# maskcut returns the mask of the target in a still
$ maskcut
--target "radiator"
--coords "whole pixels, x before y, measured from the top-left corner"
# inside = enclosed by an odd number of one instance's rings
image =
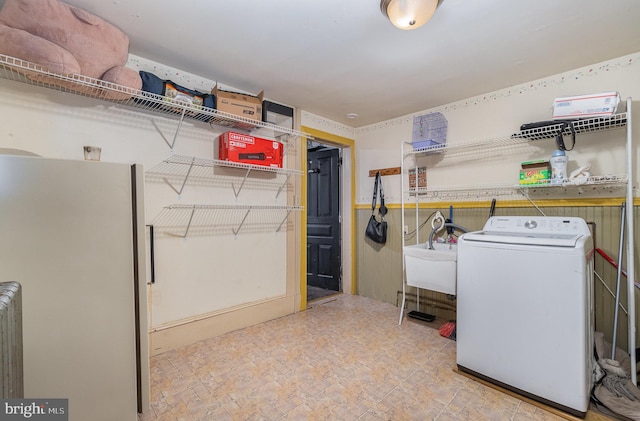
[[[23,365],[22,320],[22,298],[21,285],[16,282],[5,282],[0,284],[0,393],[0,397],[6,399],[24,397]]]

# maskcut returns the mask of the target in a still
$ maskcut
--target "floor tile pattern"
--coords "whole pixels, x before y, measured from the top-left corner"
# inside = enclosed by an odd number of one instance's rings
[[[453,420],[561,420],[556,415],[483,385],[455,372],[455,342],[440,336],[438,330],[426,323],[407,319],[398,326],[399,308],[367,298],[343,294],[314,302],[308,310],[193,344],[152,358],[152,410],[139,417],[139,421],[312,420],[352,420],[375,421],[428,420],[448,421]]]

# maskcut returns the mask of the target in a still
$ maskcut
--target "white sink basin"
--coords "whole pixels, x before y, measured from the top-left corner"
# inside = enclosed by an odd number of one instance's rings
[[[456,275],[457,245],[453,244],[445,244],[433,242],[434,249],[428,249],[428,243],[402,247],[405,261],[406,285],[440,292],[453,295],[456,295]]]

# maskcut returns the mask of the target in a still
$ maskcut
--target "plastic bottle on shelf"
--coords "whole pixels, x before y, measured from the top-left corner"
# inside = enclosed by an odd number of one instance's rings
[[[567,167],[568,157],[564,151],[560,150],[555,150],[552,155],[550,162],[552,174],[551,179],[551,184],[562,184],[567,176]]]

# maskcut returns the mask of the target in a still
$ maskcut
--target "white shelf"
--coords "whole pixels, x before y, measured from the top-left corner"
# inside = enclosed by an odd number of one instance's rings
[[[287,222],[290,212],[302,210],[302,206],[247,205],[174,204],[163,208],[153,221],[153,225],[162,233],[168,236],[181,237],[185,238],[189,235],[227,235],[232,232],[235,237],[240,233],[275,232],[288,228]],[[219,186],[225,188],[232,187],[237,199],[243,187],[252,187],[264,190],[266,185],[277,190],[275,198],[285,189],[292,175],[298,176],[303,175],[302,171],[283,168],[277,168],[210,159],[206,159],[176,155],[168,158],[144,174],[147,181],[164,181],[180,196],[187,185]],[[230,174],[218,174],[214,171],[217,166],[234,171]],[[271,177],[266,179],[261,177],[249,179],[251,172]]]
[[[592,176],[580,184],[568,179],[556,184],[546,183],[519,185],[506,184],[462,185],[446,186],[437,188],[423,188],[411,189],[405,193],[410,197],[414,196],[418,199],[437,200],[477,200],[490,199],[502,196],[527,195],[539,193],[548,195],[574,192],[578,194],[591,193],[619,193],[624,191],[628,178],[626,174],[619,175]]]
[[[516,186],[520,189],[525,190],[539,189],[580,188],[598,188],[623,189],[626,185],[628,181],[628,175],[624,174],[619,174],[617,175],[595,176],[591,176],[582,182],[576,180],[566,179],[556,183],[551,183],[551,181],[545,183],[529,184],[523,184]]]
[[[217,205],[183,204],[174,204],[164,208],[153,221],[153,225],[160,232],[170,236],[185,238],[189,235],[210,235],[214,234],[227,235],[231,233],[236,237],[240,232],[247,233],[257,233],[278,232],[290,228],[287,223],[288,218],[291,212],[304,210],[303,206]]]
[[[571,121],[576,135],[581,134],[611,130],[625,127],[627,123],[627,113],[621,113],[606,117],[596,117]],[[557,124],[540,128],[523,130],[511,136],[515,139],[536,140],[554,138],[564,123],[560,122]],[[562,132],[563,136],[568,136],[572,135],[570,127],[565,127]]]
[[[51,72],[40,66],[20,59],[0,54],[0,78],[16,81],[40,87],[97,99],[162,114],[179,117],[181,122],[185,117],[222,127],[223,130],[231,128],[246,131],[251,131],[264,128],[276,133],[280,141],[287,142],[286,135],[311,138],[307,134],[270,123],[260,122],[209,108],[184,103],[169,97],[163,96],[76,74],[59,74]],[[173,143],[167,142],[171,148]]]
[[[496,148],[511,147],[523,145],[532,141],[555,138],[563,123],[560,122],[557,124],[541,128],[524,130],[514,134],[505,136],[500,136],[488,139],[484,139],[456,144],[448,144],[414,149],[403,152],[403,156],[414,155],[437,154],[445,154],[449,156],[465,155],[489,151]],[[627,123],[627,113],[620,113],[607,117],[599,117],[580,120],[576,120],[573,124],[576,135],[587,133],[619,129],[625,127]],[[565,128],[563,132],[563,136],[571,136],[571,129]],[[410,146],[411,142],[405,142]]]
[[[518,189],[512,184],[504,184],[500,185],[494,184],[488,184],[486,185],[466,185],[448,186],[440,188],[426,188],[410,189],[407,193],[410,197],[415,196],[417,200],[421,199],[444,200],[453,200],[475,199],[492,198],[497,196],[501,196],[518,194]]]
[[[214,186],[221,183],[225,186],[231,185],[234,191],[237,198],[244,187],[251,184],[260,188],[271,187],[277,190],[276,197],[284,190],[291,176],[300,176],[304,173],[299,170],[263,166],[211,159],[205,159],[193,157],[174,155],[164,160],[159,164],[144,173],[147,181],[162,181],[167,183],[177,194],[181,195],[186,185],[205,185]],[[236,169],[234,173],[219,174],[215,171],[216,167]],[[264,175],[268,177],[258,177],[251,179],[249,177],[251,173]]]
[[[177,155],[174,155],[162,161],[163,162],[147,172],[156,172],[164,174],[174,174],[177,169],[191,166],[209,169],[216,167],[222,167],[237,168],[245,170],[256,170],[264,172],[268,172],[283,175],[301,175],[304,173],[300,170],[263,166],[251,164],[247,164],[229,161],[193,157]],[[206,173],[212,174],[211,170]]]
[[[488,197],[522,194],[528,197],[531,194],[543,192],[548,195],[566,192],[579,194],[588,193],[597,194],[619,192],[628,184],[628,175],[591,176],[584,184],[579,185],[571,180],[565,180],[559,184],[511,185],[490,184],[480,185],[450,186],[440,186],[424,188],[408,191],[409,196],[429,200],[445,199],[450,200],[463,200],[482,199]],[[492,150],[523,145],[533,141],[555,138],[559,131],[563,126],[563,121],[549,126],[521,131],[511,135],[450,145],[443,145],[414,149],[409,141],[403,143],[402,154],[403,158],[413,155],[420,155],[443,154],[447,156],[490,154]],[[619,129],[627,126],[628,116],[626,112],[606,117],[591,118],[573,121],[573,127],[576,135],[587,133]],[[562,136],[572,136],[572,131],[569,127],[564,127]]]

